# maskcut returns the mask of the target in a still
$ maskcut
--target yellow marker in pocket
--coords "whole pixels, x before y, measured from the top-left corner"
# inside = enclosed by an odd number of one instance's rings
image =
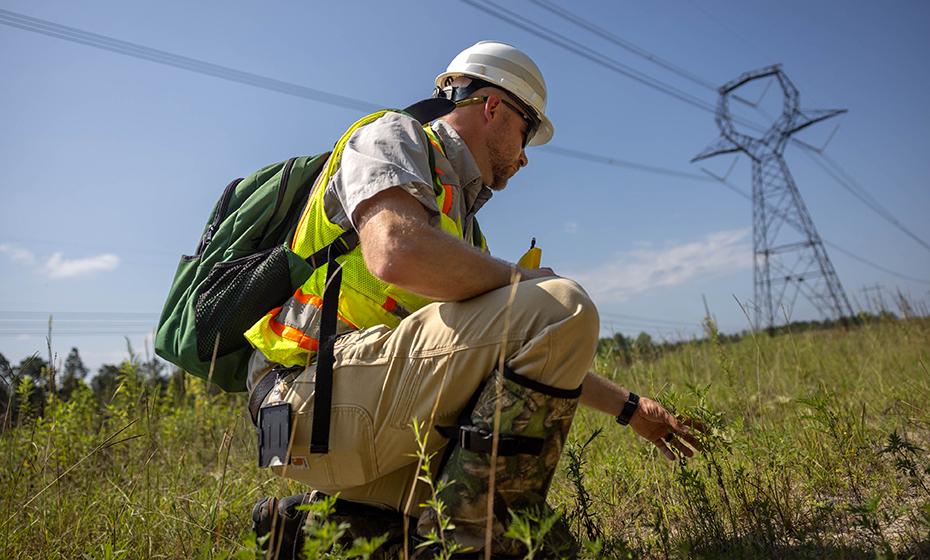
[[[537,269],[540,267],[541,259],[541,249],[536,246],[536,240],[534,236],[531,241],[531,247],[519,260],[517,264],[519,267],[527,269]]]

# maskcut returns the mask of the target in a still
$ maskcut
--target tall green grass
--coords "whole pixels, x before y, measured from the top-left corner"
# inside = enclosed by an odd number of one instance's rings
[[[609,356],[599,356],[598,371],[710,426],[702,457],[669,465],[647,444],[601,415],[583,409],[577,417],[572,431],[577,442],[598,430],[604,431],[584,449],[584,496],[578,490],[579,474],[563,470],[550,499],[587,512],[580,520],[595,518],[610,553],[635,557],[744,558],[930,558],[930,329],[927,320],[885,321],[849,330],[818,331],[772,337],[757,335],[726,346],[714,337],[652,362],[637,361],[629,368],[616,368]]]
[[[605,416],[583,409],[578,414],[549,501],[560,510],[592,556],[625,558],[930,558],[930,320],[889,320],[852,329],[750,337],[726,345],[713,336],[655,360],[639,356],[627,367],[607,353],[597,356],[597,371],[640,393],[653,396],[679,412],[696,416],[709,426],[704,454],[687,462],[667,462],[651,446]],[[28,408],[29,380],[16,387],[21,407],[17,421],[0,434],[0,558],[255,558],[255,542],[248,539],[249,510],[258,497],[306,491],[256,467],[254,432],[246,412],[245,396],[216,393],[190,377],[164,391],[147,384],[130,361],[122,366],[118,388],[107,405],[99,405],[88,388],[80,386],[67,402],[51,399],[41,416]]]

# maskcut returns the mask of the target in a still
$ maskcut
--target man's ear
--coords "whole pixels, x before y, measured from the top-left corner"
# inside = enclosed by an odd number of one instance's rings
[[[484,106],[484,113],[486,121],[489,122],[493,121],[497,117],[499,117],[501,106],[501,98],[493,94],[489,94]]]

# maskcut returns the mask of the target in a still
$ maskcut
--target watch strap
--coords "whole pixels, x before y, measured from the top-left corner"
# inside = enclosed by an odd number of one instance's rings
[[[630,392],[628,398],[621,411],[616,417],[616,422],[621,425],[628,425],[630,420],[635,412],[637,410],[640,398],[637,394]]]

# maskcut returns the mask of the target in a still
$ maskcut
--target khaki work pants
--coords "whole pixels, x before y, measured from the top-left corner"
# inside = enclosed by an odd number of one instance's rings
[[[381,325],[348,334],[336,342],[329,454],[309,454],[314,388],[314,365],[306,369],[291,382],[278,385],[266,398],[265,403],[290,402],[293,428],[290,465],[271,467],[276,474],[299,481],[330,495],[339,492],[341,498],[403,511],[417,474],[416,441],[410,425],[414,417],[426,423],[438,398],[434,425],[446,426],[455,424],[460,413],[482,382],[497,369],[502,351],[506,363],[518,373],[555,388],[573,389],[580,386],[593,360],[598,340],[599,321],[596,309],[584,290],[577,283],[557,277],[521,282],[507,311],[512,288],[507,286],[465,301],[430,304],[407,317],[393,330]],[[440,452],[448,442],[435,431],[429,430],[428,452]],[[416,489],[409,514],[416,515],[428,489],[421,482]],[[267,362],[253,359],[253,368],[268,368]],[[265,372],[252,371],[252,380]],[[432,466],[438,464],[441,453],[437,453]]]

